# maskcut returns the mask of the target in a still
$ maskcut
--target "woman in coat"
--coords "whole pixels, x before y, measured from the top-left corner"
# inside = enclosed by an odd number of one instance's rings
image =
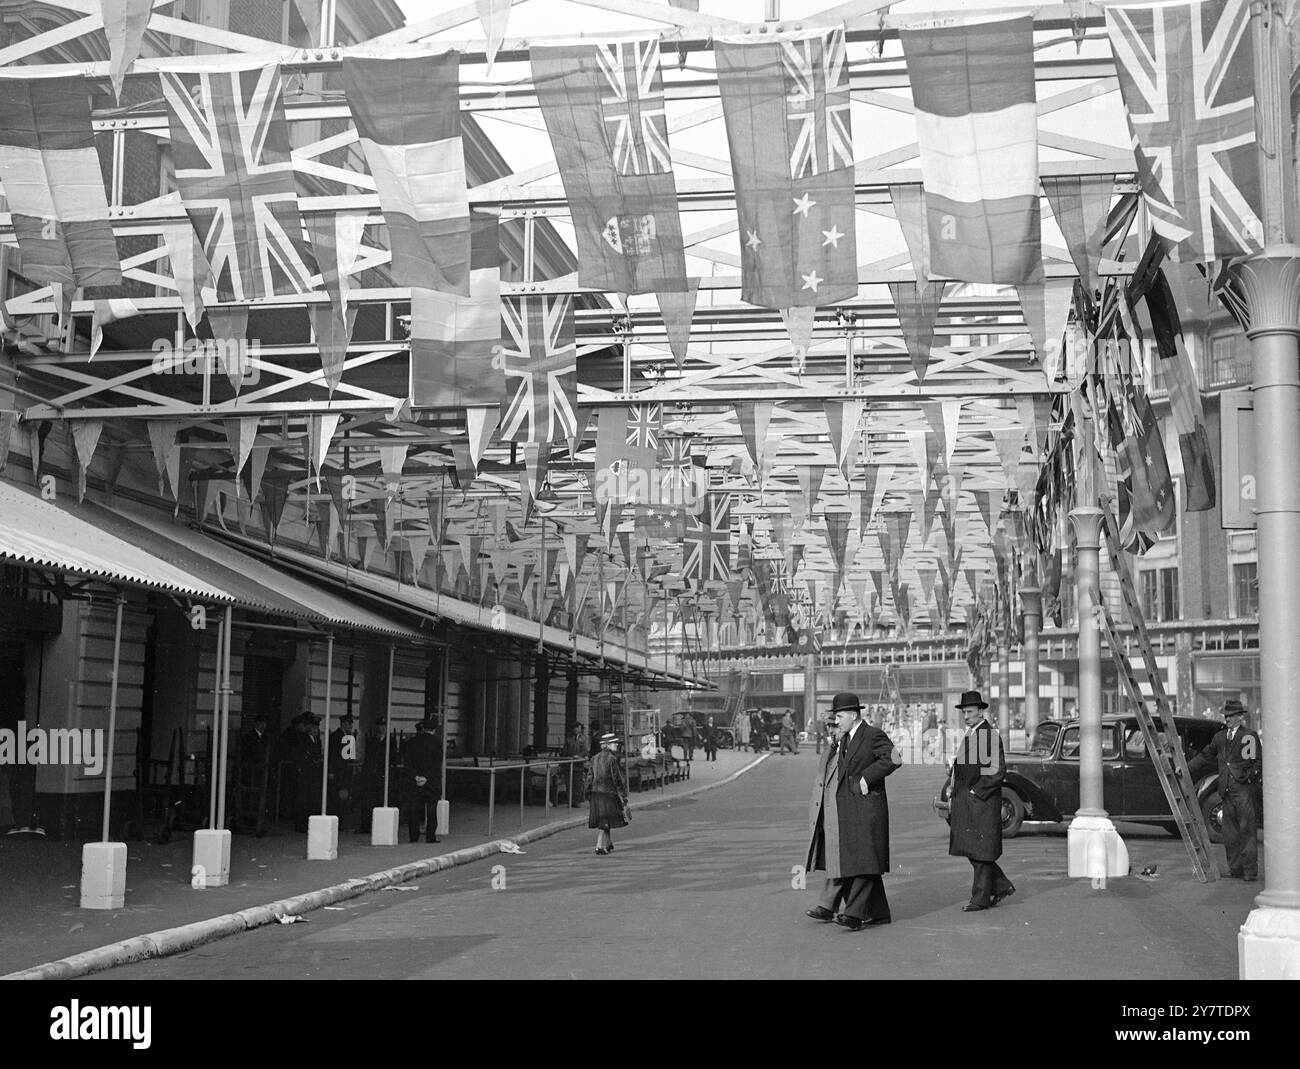
[[[1002,851],[1001,787],[1005,776],[1005,764],[1001,738],[984,717],[983,710],[989,707],[978,691],[966,691],[957,706],[968,729],[954,763],[951,778],[950,839],[949,855],[968,857],[974,869],[970,901],[961,908],[965,912],[980,911],[996,905],[1016,890],[997,863]]]
[[[588,790],[589,810],[589,828],[598,829],[596,853],[601,856],[613,851],[611,828],[624,827],[627,823],[625,815],[628,793],[621,764],[618,757],[619,738],[611,732],[600,736],[600,749],[591,760],[591,770]]]

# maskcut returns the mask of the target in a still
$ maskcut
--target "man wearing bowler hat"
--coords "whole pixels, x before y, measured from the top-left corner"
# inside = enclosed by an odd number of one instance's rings
[[[1188,765],[1189,775],[1194,777],[1200,772],[1217,766],[1219,795],[1222,800],[1222,831],[1230,877],[1253,881],[1258,880],[1258,865],[1256,793],[1262,780],[1262,754],[1259,735],[1245,725],[1246,709],[1241,700],[1229,699],[1222,708],[1225,726]]]
[[[977,689],[964,692],[957,705],[967,730],[951,771],[950,855],[968,857],[974,870],[970,901],[961,908],[963,912],[981,911],[996,905],[1016,890],[997,863],[1002,851],[1002,785],[1005,775],[1005,762],[1000,734],[988,723],[983,711],[989,707]]]
[[[810,805],[811,837],[805,871],[825,871],[826,880],[818,906],[807,911],[807,916],[820,921],[832,921],[853,931],[890,923],[891,915],[881,875],[889,870],[888,807],[884,779],[899,766],[897,752],[888,736],[862,719],[862,708],[856,693],[842,692],[834,696],[830,712],[836,729],[833,740],[821,759]]]

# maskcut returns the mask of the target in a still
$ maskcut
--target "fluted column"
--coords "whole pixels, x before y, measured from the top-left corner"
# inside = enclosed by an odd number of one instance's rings
[[[1300,480],[1297,476],[1300,439],[1300,246],[1279,243],[1241,262],[1234,270],[1249,309],[1256,447],[1256,501],[1259,592],[1260,696],[1259,723],[1263,740],[1264,850],[1264,887],[1239,934],[1239,970],[1242,979],[1300,978],[1300,845],[1294,830],[1300,826],[1300,715],[1294,702],[1300,690],[1300,570],[1295,565],[1295,547],[1300,544]]]

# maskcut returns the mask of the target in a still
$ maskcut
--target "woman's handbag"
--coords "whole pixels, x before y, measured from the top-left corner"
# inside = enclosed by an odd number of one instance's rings
[[[620,801],[622,813],[622,818],[625,824],[629,824],[631,821],[631,812],[629,802],[626,797],[621,797]]]

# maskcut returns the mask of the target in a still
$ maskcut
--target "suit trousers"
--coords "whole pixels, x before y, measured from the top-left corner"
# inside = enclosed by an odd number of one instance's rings
[[[990,906],[994,895],[1004,895],[1014,886],[996,862],[987,862],[970,859],[974,870],[970,904]]]
[[[827,879],[819,904],[833,913],[841,913],[859,920],[891,920],[891,914],[883,883],[883,878],[879,873],[831,879]]]
[[[1230,787],[1223,800],[1222,831],[1229,871],[1234,875],[1239,875],[1252,880],[1258,876],[1258,848],[1256,832],[1258,824],[1253,786]]]

